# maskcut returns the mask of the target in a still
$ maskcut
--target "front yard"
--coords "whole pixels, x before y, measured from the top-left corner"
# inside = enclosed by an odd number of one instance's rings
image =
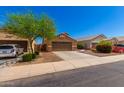
[[[55,54],[51,52],[41,52],[37,57],[37,58],[31,61],[27,62],[18,62],[12,66],[18,66],[23,65],[36,64],[42,63],[55,62],[59,62],[63,60],[63,59],[58,56]]]
[[[79,49],[79,52],[87,54],[96,56],[101,57],[110,56],[124,54],[124,47],[122,45],[124,44],[114,44],[110,41],[102,40],[104,41],[101,41],[94,46],[93,46],[90,48],[84,49],[83,45],[79,44],[78,44],[77,48]]]

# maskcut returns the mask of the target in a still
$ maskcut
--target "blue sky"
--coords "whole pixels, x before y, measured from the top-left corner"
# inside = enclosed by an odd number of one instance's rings
[[[66,32],[72,36],[73,38],[77,38],[90,35],[99,34],[104,34],[109,37],[116,36],[124,36],[124,7],[118,6],[120,7],[104,6],[71,6],[73,7],[67,6],[60,6],[52,7],[54,6],[49,7],[39,6],[26,7],[22,6],[8,7],[7,6],[3,7],[1,5],[0,10],[0,25],[2,25],[6,20],[6,14],[13,13],[24,13],[28,11],[26,10],[31,10],[37,15],[44,13],[48,15],[55,21],[57,30],[57,33]]]

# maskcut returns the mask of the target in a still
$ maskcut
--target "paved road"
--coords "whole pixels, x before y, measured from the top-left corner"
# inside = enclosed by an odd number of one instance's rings
[[[79,59],[77,60],[82,59],[86,59],[89,58],[87,59],[92,58],[98,58],[98,57],[86,54],[82,53],[80,53],[77,51],[58,51],[54,52],[55,54],[65,60],[75,60]]]
[[[29,87],[34,87],[38,86],[47,87],[60,87],[58,86],[65,87],[70,87],[72,86],[79,87],[83,86],[81,87],[122,87],[120,86],[124,87],[124,61],[120,61],[118,62],[112,63],[101,65],[94,66],[90,67],[82,68],[74,70],[67,71],[55,73],[43,75],[41,76],[37,76],[23,79],[15,80],[6,82],[2,82],[1,81],[0,86],[8,86]]]

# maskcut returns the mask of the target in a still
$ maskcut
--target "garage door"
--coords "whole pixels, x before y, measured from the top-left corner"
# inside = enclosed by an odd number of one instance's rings
[[[72,43],[70,42],[52,42],[52,50],[55,51],[71,51],[72,49]]]

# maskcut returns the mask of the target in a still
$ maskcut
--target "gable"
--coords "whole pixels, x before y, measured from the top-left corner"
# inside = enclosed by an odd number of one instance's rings
[[[62,41],[67,40],[75,42],[76,40],[73,39],[66,34],[61,34],[57,36],[54,40],[61,40],[59,41],[64,40]]]
[[[45,39],[44,42],[45,43],[49,45],[53,42],[69,42],[76,43],[78,42],[67,35],[68,34],[63,33],[56,36],[56,37],[50,40]]]
[[[108,38],[104,35],[102,34],[98,35],[89,36],[77,39],[77,41],[91,41],[95,39],[106,38],[104,39]]]
[[[103,40],[107,38],[103,35],[100,35],[98,36],[91,40],[91,41],[95,41],[93,40],[98,41]]]
[[[117,38],[113,38],[108,41],[110,41],[114,44],[118,42]]]

